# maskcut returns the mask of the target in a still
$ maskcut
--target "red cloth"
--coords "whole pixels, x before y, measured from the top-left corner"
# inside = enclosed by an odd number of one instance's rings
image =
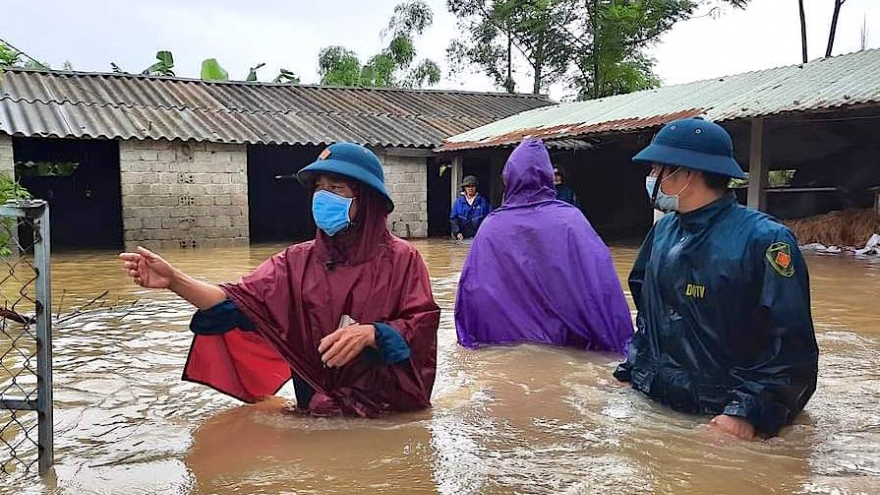
[[[429,407],[436,369],[436,340],[440,311],[433,299],[427,269],[417,250],[410,244],[391,235],[387,229],[385,203],[373,190],[365,189],[358,197],[357,219],[349,232],[330,238],[319,231],[316,240],[291,246],[263,263],[252,273],[237,283],[222,285],[231,301],[255,324],[257,331],[251,333],[236,329],[221,335],[198,335],[194,338],[183,379],[204,384],[244,401],[253,402],[275,393],[291,376],[291,369],[316,391],[308,407],[309,412],[318,415],[344,414],[371,417],[393,412],[413,411]],[[348,315],[361,324],[385,322],[401,334],[411,349],[411,359],[395,365],[386,365],[380,360],[371,360],[363,353],[343,368],[325,368],[317,350],[320,339],[336,330],[342,315]]]

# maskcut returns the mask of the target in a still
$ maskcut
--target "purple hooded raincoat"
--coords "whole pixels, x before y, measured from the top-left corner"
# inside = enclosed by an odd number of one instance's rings
[[[477,235],[464,265],[456,301],[455,318],[459,343],[467,347],[494,344],[534,343],[569,346],[590,350],[624,353],[632,334],[632,319],[607,247],[578,209],[556,199],[550,156],[541,140],[527,140],[517,147],[509,158],[503,172],[506,187],[503,206],[487,217]]]

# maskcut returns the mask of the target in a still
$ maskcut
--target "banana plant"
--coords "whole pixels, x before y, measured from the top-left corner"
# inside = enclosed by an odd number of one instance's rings
[[[0,67],[12,67],[20,65],[22,61],[21,57],[21,53],[5,44],[0,41]]]
[[[173,70],[174,64],[172,52],[163,50],[156,53],[156,57],[158,61],[149,67],[142,71],[141,75],[156,75],[174,77],[175,75]]]
[[[265,66],[265,63],[260,63],[255,66],[256,67],[251,67],[249,70],[248,77],[247,75],[246,81],[251,82],[255,82],[258,80],[257,75],[257,70]]]
[[[292,84],[300,84],[300,78],[293,72],[285,68],[281,68],[279,74],[274,78],[273,82],[277,83]]]
[[[203,60],[201,68],[201,79],[205,81],[228,81],[229,79],[228,72],[220,66],[219,62],[213,58]]]

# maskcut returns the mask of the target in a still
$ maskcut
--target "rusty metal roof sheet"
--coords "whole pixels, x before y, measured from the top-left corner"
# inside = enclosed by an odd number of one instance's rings
[[[197,80],[133,75],[8,69],[0,73],[0,134],[35,137],[192,140],[225,143],[304,144],[326,144],[338,141],[352,141],[373,146],[436,147],[447,137],[527,110],[553,104],[544,96],[453,91],[331,87],[239,82],[206,82]]]
[[[518,142],[527,137],[537,137],[549,140],[614,132],[634,131],[656,127],[674,119],[700,115],[717,122],[763,116],[837,108],[852,105],[880,102],[880,48],[815,61],[804,64],[753,72],[588,101],[568,103],[528,111],[449,138],[439,151],[496,146]]]

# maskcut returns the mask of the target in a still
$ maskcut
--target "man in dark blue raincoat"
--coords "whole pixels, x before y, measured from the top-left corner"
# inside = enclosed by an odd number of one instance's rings
[[[742,207],[727,188],[730,178],[746,177],[733,157],[732,140],[725,130],[716,124],[696,118],[669,122],[655,137],[652,144],[635,156],[633,161],[653,166],[645,185],[655,207],[670,212],[655,225],[643,243],[628,281],[638,312],[636,330],[627,360],[618,367],[614,376],[657,401],[685,413],[713,415],[710,426],[744,439],[774,436],[801,411],[816,389],[818,351],[811,317],[808,270],[790,230],[763,213]]]
[[[468,176],[463,179],[461,186],[462,193],[453,204],[450,216],[451,233],[453,237],[459,240],[474,237],[483,221],[491,213],[492,208],[488,200],[477,192],[478,184],[477,178],[473,176]]]
[[[565,183],[565,174],[563,170],[557,167],[554,167],[554,185],[556,192],[556,198],[578,208],[580,207],[573,189]]]

